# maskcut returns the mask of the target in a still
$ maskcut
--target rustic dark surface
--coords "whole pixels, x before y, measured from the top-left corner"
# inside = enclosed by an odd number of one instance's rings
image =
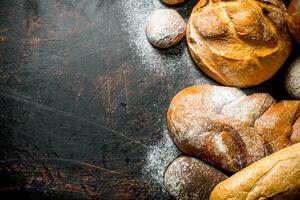
[[[150,146],[161,137],[162,128],[165,124],[165,114],[171,99],[177,92],[193,83],[188,73],[198,74],[200,79],[213,82],[195,67],[187,71],[184,65],[178,65],[175,73],[160,74],[144,71],[138,56],[134,56],[135,51],[128,44],[128,33],[118,25],[123,16],[114,9],[118,0],[85,0],[79,1],[47,0],[0,0],[0,180],[0,195],[20,196],[24,199],[171,199],[159,185],[143,176],[141,172],[145,162],[145,156]],[[244,90],[248,92],[268,92],[278,99],[289,99],[283,88],[282,80],[285,66],[272,79],[255,88]],[[189,1],[189,3],[176,7],[184,16],[188,16],[195,1]],[[161,51],[165,55],[176,55],[179,47]],[[84,8],[92,4],[96,6],[92,12]],[[285,67],[296,54],[295,49]],[[102,20],[94,20],[96,14]],[[184,41],[180,46],[186,46]]]

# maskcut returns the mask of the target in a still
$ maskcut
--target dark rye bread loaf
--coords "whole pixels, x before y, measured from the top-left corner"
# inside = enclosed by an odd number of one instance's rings
[[[173,99],[170,105],[167,116],[169,133],[180,150],[189,155],[193,155],[218,167],[230,172],[236,172],[269,154],[275,152],[300,140],[300,101],[282,101],[278,103],[268,94],[258,93],[247,96],[240,90],[235,88],[207,85],[197,85],[185,89],[178,93]]]
[[[210,194],[216,185],[227,178],[227,176],[218,170],[198,159],[193,157],[181,156],[173,161],[169,166],[165,173],[164,182],[167,190],[171,195],[177,199],[186,200],[205,200],[209,199]]]

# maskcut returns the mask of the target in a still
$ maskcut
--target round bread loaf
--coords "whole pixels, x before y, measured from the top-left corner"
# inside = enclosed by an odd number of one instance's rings
[[[287,30],[285,19],[287,12],[284,3],[280,0],[247,0],[243,1],[233,0],[229,1],[221,0],[200,0],[193,10],[187,25],[187,41],[189,48],[191,54],[198,67],[211,77],[222,84],[230,86],[245,87],[255,86],[272,77],[283,64],[289,55],[292,48],[291,40]]]
[[[262,200],[268,199],[279,200],[297,200],[300,196],[300,144],[298,143],[270,155],[256,162],[244,169],[217,185],[211,194],[210,200]]]
[[[300,56],[298,56],[293,63],[292,63],[287,72],[285,82],[285,87],[289,94],[293,97],[297,99],[300,99]]]
[[[189,155],[195,156],[210,163],[216,167],[231,172],[236,172],[269,154],[275,152],[292,144],[300,140],[300,101],[282,101],[278,103],[268,94],[260,93],[256,93],[248,96],[240,90],[235,88],[207,85],[196,85],[185,89],[179,92],[172,100],[167,113],[167,118],[169,133],[173,140],[180,150]]]
[[[174,5],[179,4],[184,2],[186,0],[162,0],[163,2],[169,5]]]
[[[298,0],[291,0],[291,1],[288,8],[288,26],[291,33],[295,40],[299,43],[300,43],[300,1]]]
[[[184,38],[185,34],[186,27],[184,19],[179,15],[177,11],[170,9],[161,9],[154,11],[151,15],[148,20],[148,23],[146,29],[146,34],[149,41],[151,43],[155,46],[161,48],[167,48],[172,46],[176,44],[182,40]]]
[[[209,197],[211,192],[217,184],[224,180],[228,177],[220,171],[205,163],[196,158],[183,156],[176,159],[172,162],[168,168],[165,173],[164,182],[167,190],[171,195],[177,199],[186,200],[207,200]]]

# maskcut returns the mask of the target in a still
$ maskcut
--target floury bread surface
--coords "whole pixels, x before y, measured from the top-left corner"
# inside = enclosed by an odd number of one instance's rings
[[[295,59],[290,65],[286,73],[285,83],[285,87],[288,92],[292,97],[296,99],[300,99],[300,55],[298,55]]]
[[[172,9],[158,9],[153,12],[148,19],[147,27],[146,28],[146,34],[149,42],[155,46],[161,48],[168,48],[178,43],[184,38],[186,30],[186,25],[184,20],[178,12]]]
[[[190,52],[195,62],[204,72],[217,81],[227,86],[246,87],[255,86],[272,77],[283,64],[290,53],[292,48],[291,40],[287,30],[286,19],[287,11],[284,3],[280,0],[233,0],[229,1],[221,0],[200,0],[193,10],[188,22],[186,36]]]
[[[247,95],[237,88],[207,85],[196,85],[185,89],[179,92],[172,100],[167,114],[168,126],[169,132],[173,140],[180,150],[189,155],[195,156],[210,163],[214,166],[230,172],[236,172],[271,153],[275,152],[292,144],[299,142],[300,136],[300,101],[282,101],[278,103],[268,94],[262,93],[256,93],[251,95]]]
[[[196,158],[186,156],[182,156],[175,159],[169,166],[165,173],[164,180],[166,188],[171,195],[177,199],[184,200],[205,200],[209,199],[210,194],[216,185],[228,177],[220,171],[214,168],[210,165]]]

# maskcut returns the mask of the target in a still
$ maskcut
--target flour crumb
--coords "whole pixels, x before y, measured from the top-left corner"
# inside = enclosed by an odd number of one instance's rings
[[[166,128],[164,128],[162,132],[163,137],[156,144],[152,146],[149,147],[151,148],[147,151],[145,163],[144,167],[142,171],[143,177],[149,181],[154,182],[158,184],[163,188],[164,188],[164,175],[165,171],[171,162],[177,157],[181,154],[180,152],[175,145],[170,137]]]

